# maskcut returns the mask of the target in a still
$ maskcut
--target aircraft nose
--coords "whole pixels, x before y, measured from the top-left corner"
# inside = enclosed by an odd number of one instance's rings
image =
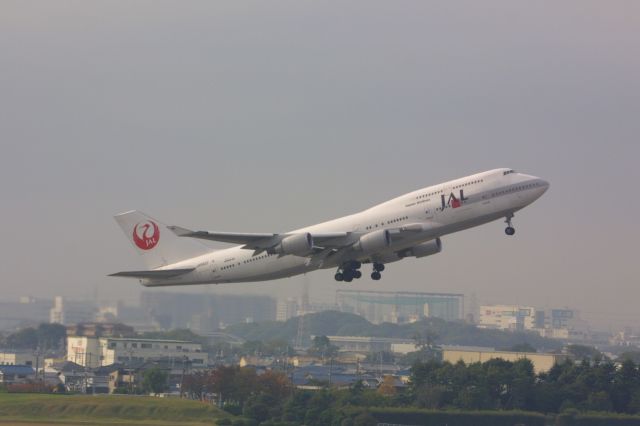
[[[541,196],[545,193],[546,193],[550,186],[550,183],[546,180],[541,178],[537,178],[538,185],[538,190],[536,191],[537,195],[536,198],[540,197]]]
[[[547,181],[543,179],[540,179],[540,181],[544,187],[546,191],[550,186],[550,183]]]

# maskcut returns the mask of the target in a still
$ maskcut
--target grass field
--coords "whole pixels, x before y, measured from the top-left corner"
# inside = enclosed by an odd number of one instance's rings
[[[63,424],[86,425],[189,425],[215,425],[217,419],[231,416],[219,409],[197,401],[183,400],[175,398],[160,398],[141,396],[128,396],[102,395],[98,396],[82,395],[26,394],[14,394],[0,393],[0,425],[15,424],[24,426],[29,425],[59,425]]]

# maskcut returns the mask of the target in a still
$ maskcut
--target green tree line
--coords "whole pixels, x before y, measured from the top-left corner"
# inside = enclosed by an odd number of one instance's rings
[[[49,324],[43,323],[35,327],[30,327],[24,328],[3,338],[0,335],[0,347],[10,349],[34,350],[38,349],[44,352],[51,350],[60,350],[64,349],[66,342],[66,327],[60,324]]]
[[[480,329],[471,324],[460,321],[447,321],[437,318],[428,318],[409,324],[393,324],[389,323],[373,324],[362,317],[354,314],[335,311],[326,311],[317,313],[305,315],[304,321],[308,334],[316,336],[326,336],[330,335],[402,338],[410,340],[414,340],[416,336],[428,330],[438,336],[438,344],[448,344],[505,348],[525,343],[537,349],[550,350],[556,350],[562,348],[562,343],[556,340],[544,338],[533,332],[507,332],[499,330]],[[297,335],[299,316],[284,322],[271,321],[258,323],[246,323],[231,325],[226,331],[250,341],[293,341]]]
[[[465,364],[461,362],[454,364],[432,360],[416,363],[412,368],[408,386],[395,390],[392,380],[387,380],[377,389],[366,388],[361,381],[346,389],[325,387],[315,391],[295,389],[283,372],[270,371],[259,376],[253,368],[219,367],[214,370],[191,375],[185,378],[184,388],[193,398],[201,398],[206,393],[214,393],[225,409],[235,414],[242,414],[263,424],[304,425],[331,425],[374,424],[381,419],[412,419],[427,415],[444,419],[443,413],[449,413],[451,424],[475,424],[470,419],[483,417],[490,425],[525,417],[536,424],[543,424],[545,416],[556,416],[565,423],[581,416],[585,419],[593,412],[604,413],[594,417],[599,422],[608,417],[620,420],[616,415],[640,413],[640,367],[628,358],[620,366],[608,361],[567,362],[556,365],[548,372],[535,374],[532,363],[526,359],[513,362],[496,359],[483,363]],[[639,416],[625,419],[626,424],[640,424]]]

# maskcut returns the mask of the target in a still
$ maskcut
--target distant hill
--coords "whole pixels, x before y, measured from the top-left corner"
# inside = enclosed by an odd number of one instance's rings
[[[381,337],[412,339],[418,333],[428,329],[434,331],[438,336],[436,344],[492,347],[502,349],[526,343],[541,351],[556,350],[562,346],[561,342],[541,337],[537,334],[532,332],[514,332],[480,329],[474,326],[461,322],[451,322],[435,318],[429,318],[410,324],[400,324],[384,323],[375,325],[358,315],[336,311],[326,311],[318,313],[310,314],[304,316],[306,328],[310,335],[327,335]],[[299,317],[295,317],[283,323],[274,321],[248,324],[243,323],[234,325],[227,328],[228,332],[242,337],[248,340],[264,341],[277,340],[293,341],[297,333]]]

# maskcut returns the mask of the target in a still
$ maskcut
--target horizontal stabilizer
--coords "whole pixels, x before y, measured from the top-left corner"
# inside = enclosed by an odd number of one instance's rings
[[[194,270],[196,268],[186,268],[184,269],[153,270],[141,271],[127,271],[111,274],[108,276],[120,277],[143,278],[160,279],[167,278],[171,278],[180,275],[185,274]]]

